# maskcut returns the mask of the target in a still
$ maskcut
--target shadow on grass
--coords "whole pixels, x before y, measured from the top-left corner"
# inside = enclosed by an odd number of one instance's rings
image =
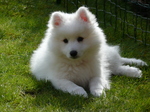
[[[25,94],[32,95],[30,96],[35,97],[35,100],[33,101],[33,105],[43,108],[46,107],[48,107],[55,110],[56,109],[60,109],[60,110],[64,109],[70,111],[77,109],[79,109],[79,110],[84,108],[85,106],[86,105],[90,103],[91,102],[93,102],[93,96],[89,94],[89,98],[85,98],[81,96],[76,96],[68,94],[70,93],[65,93],[59,90],[56,90],[52,85],[50,82],[39,81],[38,84],[38,86],[36,90],[25,91]]]

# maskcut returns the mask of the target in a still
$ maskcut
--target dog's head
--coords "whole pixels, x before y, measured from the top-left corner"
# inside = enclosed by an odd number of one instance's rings
[[[80,59],[80,58],[92,55],[92,52],[96,51],[99,47],[98,47],[100,44],[100,40],[97,33],[95,32],[98,32],[97,29],[98,24],[94,15],[85,7],[80,7],[76,12],[71,14],[60,12],[56,12],[52,13],[51,18],[48,25],[50,32],[48,31],[50,34],[50,46],[52,50],[56,53],[71,59]]]

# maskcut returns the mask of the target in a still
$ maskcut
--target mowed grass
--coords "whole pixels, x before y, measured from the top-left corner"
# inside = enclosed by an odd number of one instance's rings
[[[89,98],[85,98],[78,96],[71,96],[70,94],[66,93],[56,90],[52,87],[50,82],[38,81],[32,76],[29,67],[29,61],[32,53],[37,47],[44,35],[46,29],[46,25],[49,18],[49,14],[54,11],[59,10],[65,10],[62,5],[56,5],[54,0],[40,1],[33,0],[29,0],[25,1],[17,0],[10,1],[2,0],[0,3],[0,112],[42,112],[61,111],[59,112],[72,111],[97,112],[99,111],[106,112],[104,111],[113,112],[121,112],[125,111],[132,112],[146,112],[150,111],[150,71],[149,67],[139,67],[143,72],[143,77],[139,79],[140,78],[133,78],[122,76],[115,76],[111,77],[111,89],[106,92],[106,96],[102,95],[100,98],[96,98],[89,94]],[[122,39],[119,32],[113,33],[113,29],[109,28],[105,28],[105,32],[108,38],[108,42],[112,45],[120,45],[121,49],[121,54],[126,57],[130,57],[141,58],[149,64],[150,60],[150,46],[145,46],[128,38]]]

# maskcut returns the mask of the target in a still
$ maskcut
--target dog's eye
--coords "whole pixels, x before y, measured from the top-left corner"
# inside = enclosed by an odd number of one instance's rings
[[[78,42],[82,42],[84,38],[82,37],[78,37],[77,40]]]
[[[64,39],[63,41],[64,43],[68,43],[68,39]]]

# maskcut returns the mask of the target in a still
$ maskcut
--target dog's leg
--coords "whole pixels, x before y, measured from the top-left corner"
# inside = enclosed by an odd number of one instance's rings
[[[135,67],[125,66],[118,66],[116,69],[112,70],[113,74],[118,75],[124,75],[132,77],[139,77],[139,79],[142,75],[142,71],[139,69]]]
[[[73,95],[78,95],[86,97],[88,97],[88,96],[86,92],[83,88],[68,80],[64,79],[55,79],[51,80],[52,83],[55,88],[61,90],[65,92],[67,92]]]
[[[139,59],[131,58],[123,58],[122,56],[121,60],[122,64],[136,64],[138,66],[147,66],[147,63]]]
[[[91,94],[97,97],[101,96],[101,95],[104,91],[104,89],[109,89],[110,88],[109,85],[109,80],[104,79],[106,78],[99,77],[95,77],[91,79],[89,84],[90,88],[90,90]]]
[[[102,93],[104,88],[101,83],[100,77],[93,77],[95,78],[91,79],[90,83],[89,87],[90,85],[90,91],[92,95],[99,97]]]

